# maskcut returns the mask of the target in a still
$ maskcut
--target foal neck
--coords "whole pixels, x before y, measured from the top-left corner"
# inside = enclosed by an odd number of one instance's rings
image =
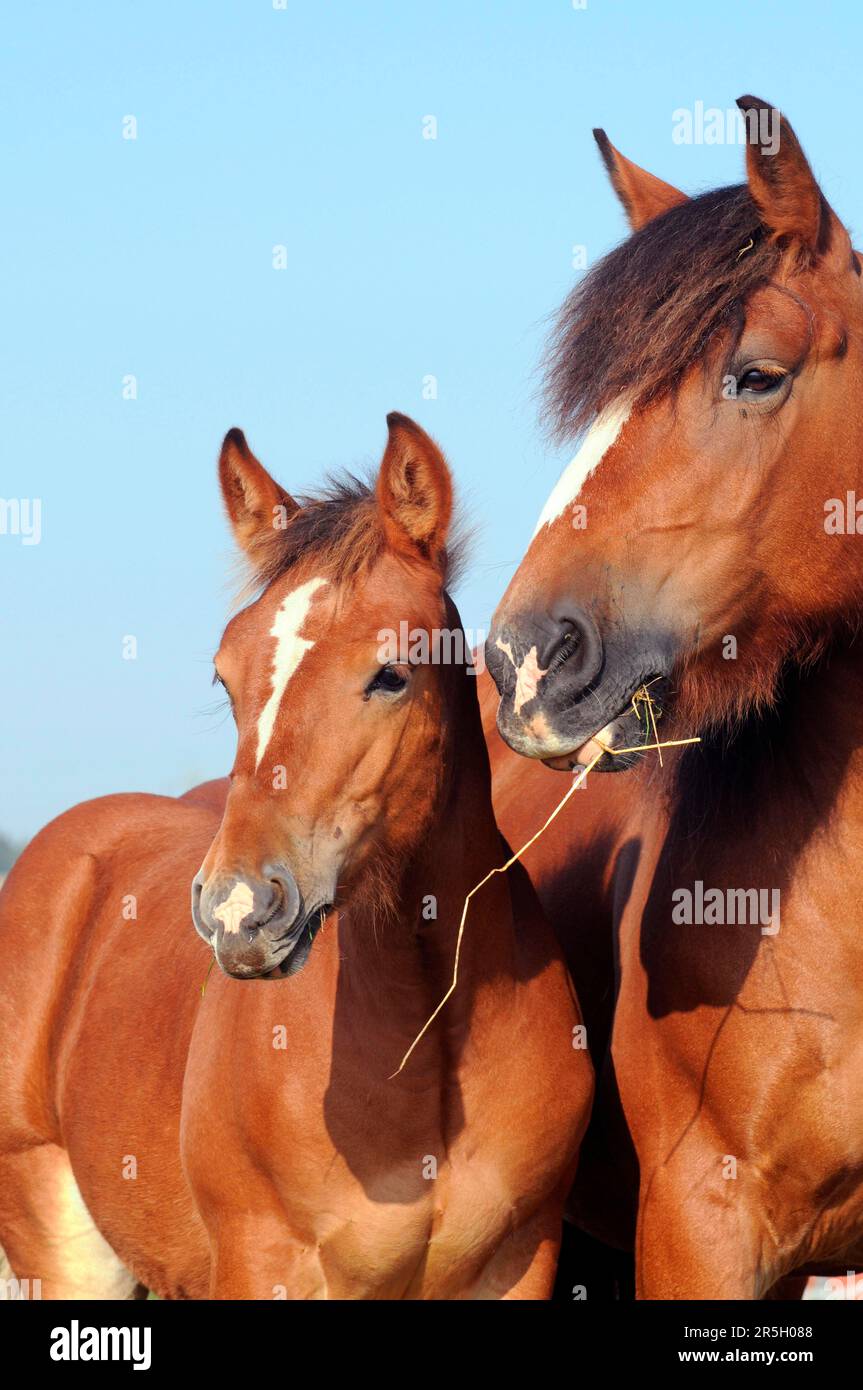
[[[405,986],[413,986],[433,1008],[451,981],[458,932],[467,893],[507,856],[493,813],[489,762],[480,718],[475,676],[460,666],[447,674],[452,684],[449,725],[442,752],[446,769],[429,828],[401,870],[392,898],[393,910],[380,918],[371,907],[348,906],[341,946],[343,971],[358,983],[370,976],[376,998],[384,986],[405,998],[413,1015],[415,1001],[405,994]],[[506,971],[512,959],[513,915],[507,876],[496,876],[472,899],[460,954],[460,984],[452,1002],[457,1013],[459,997],[468,1002],[477,981]]]

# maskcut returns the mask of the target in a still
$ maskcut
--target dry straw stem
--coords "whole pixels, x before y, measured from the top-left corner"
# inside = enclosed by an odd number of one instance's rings
[[[628,748],[612,748],[601,743],[599,739],[594,738],[602,750],[573,780],[566,793],[542,825],[527,842],[503,864],[492,869],[468,893],[465,899],[457,936],[453,974],[450,986],[404,1055],[399,1066],[389,1079],[393,1079],[402,1071],[416,1047],[453,994],[457,986],[460,953],[470,902],[476,893],[495,875],[507,872],[545,832],[557,817],[574,793],[583,783],[589,772],[605,754],[616,756],[656,749],[662,762],[661,748],[687,745],[701,742],[698,737],[667,741],[660,743],[656,734],[656,723],[652,699],[647,685],[643,685],[634,695],[632,703],[634,711],[639,714],[638,703],[646,703],[656,742]]]
[[[470,902],[476,893],[494,876],[508,871],[547,830],[592,769],[605,754],[612,756],[657,750],[662,766],[662,748],[683,746],[700,742],[698,737],[659,742],[653,703],[646,683],[633,695],[632,706],[636,715],[640,716],[639,704],[646,703],[649,719],[649,725],[653,730],[655,742],[631,747],[611,748],[594,736],[594,740],[602,749],[574,779],[564,796],[533,836],[503,864],[492,869],[468,893],[464,902],[457,938],[452,981],[447,991],[404,1055],[399,1066],[389,1079],[393,1079],[402,1071],[413,1052],[454,992],[457,986],[460,953]],[[213,956],[201,987],[201,996],[204,997],[208,980],[216,960]]]

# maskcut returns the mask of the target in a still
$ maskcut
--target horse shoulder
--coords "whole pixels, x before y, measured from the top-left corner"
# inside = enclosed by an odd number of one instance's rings
[[[83,1006],[106,920],[133,927],[137,911],[136,893],[148,867],[160,859],[173,860],[176,880],[190,879],[219,821],[206,807],[148,794],[117,794],[82,803],[54,819],[36,835],[17,860],[0,891],[0,945],[6,964],[0,978],[0,1028],[6,1044],[0,1061],[0,1126],[22,1142],[55,1137],[54,1079],[58,1051]],[[177,900],[185,912],[186,897]]]

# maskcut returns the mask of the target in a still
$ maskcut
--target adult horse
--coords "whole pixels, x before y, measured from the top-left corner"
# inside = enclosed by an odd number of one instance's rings
[[[863,911],[854,878],[863,831],[863,668],[857,632],[863,588],[859,511],[863,457],[863,299],[860,256],[823,196],[788,121],[781,120],[778,149],[759,146],[758,133],[780,113],[749,96],[739,102],[747,123],[747,183],[689,198],[626,160],[599,131],[597,141],[634,233],[586,276],[562,309],[550,363],[549,403],[561,437],[588,429],[580,450],[549,497],[530,547],[498,609],[488,642],[488,664],[500,691],[499,729],[514,750],[558,769],[653,736],[636,693],[647,683],[668,738],[698,733],[703,743],[628,773],[629,809],[616,792],[605,824],[595,809],[591,821],[608,854],[608,882],[578,876],[584,852],[550,835],[528,865],[544,892],[543,875],[557,874],[560,931],[568,929],[560,860],[567,858],[570,911],[597,903],[611,914],[618,976],[610,1062],[638,1163],[637,1286],[640,1297],[758,1297],[801,1263],[828,1262],[845,1268],[863,1258]],[[604,754],[600,770],[634,761]],[[611,1115],[615,1097],[607,1091],[599,1111]]]
[[[384,635],[458,630],[458,616],[445,590],[451,481],[441,452],[414,422],[394,414],[375,492],[351,480],[324,497],[298,504],[270,478],[236,430],[227,435],[220,460],[222,490],[235,536],[249,559],[259,596],[229,622],[214,664],[237,717],[238,749],[223,816],[216,797],[113,796],[79,806],[44,829],[18,861],[0,897],[0,931],[6,962],[0,986],[0,1239],[18,1278],[41,1279],[43,1295],[129,1296],[140,1283],[166,1297],[346,1297],[543,1298],[551,1293],[565,1197],[591,1101],[592,1074],[569,976],[524,872],[494,878],[472,904],[456,992],[397,1075],[399,1063],[448,985],[464,896],[505,854],[491,809],[489,771],[471,672],[398,650],[380,655]]]

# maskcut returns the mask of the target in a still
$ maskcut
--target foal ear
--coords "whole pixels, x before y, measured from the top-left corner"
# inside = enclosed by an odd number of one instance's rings
[[[251,555],[272,540],[277,529],[283,529],[286,518],[298,510],[298,505],[273,479],[251,451],[241,430],[233,427],[226,435],[222,445],[219,461],[219,477],[223,498],[233,532],[239,546]]]
[[[409,417],[393,412],[387,416],[389,435],[382,461],[376,489],[387,536],[394,548],[418,552],[440,564],[452,513],[452,486],[450,474],[444,455],[428,434]]]
[[[830,243],[833,222],[838,224],[818,185],[791,125],[777,109],[750,94],[737,99],[737,105],[744,114],[747,124],[746,160],[749,189],[764,224],[776,239],[782,237],[796,243],[812,257],[826,251]]]
[[[597,128],[592,131],[614,189],[623,205],[632,230],[636,231],[652,219],[673,207],[688,201],[687,196],[679,190],[643,169],[622,155],[612,144],[603,129]]]

